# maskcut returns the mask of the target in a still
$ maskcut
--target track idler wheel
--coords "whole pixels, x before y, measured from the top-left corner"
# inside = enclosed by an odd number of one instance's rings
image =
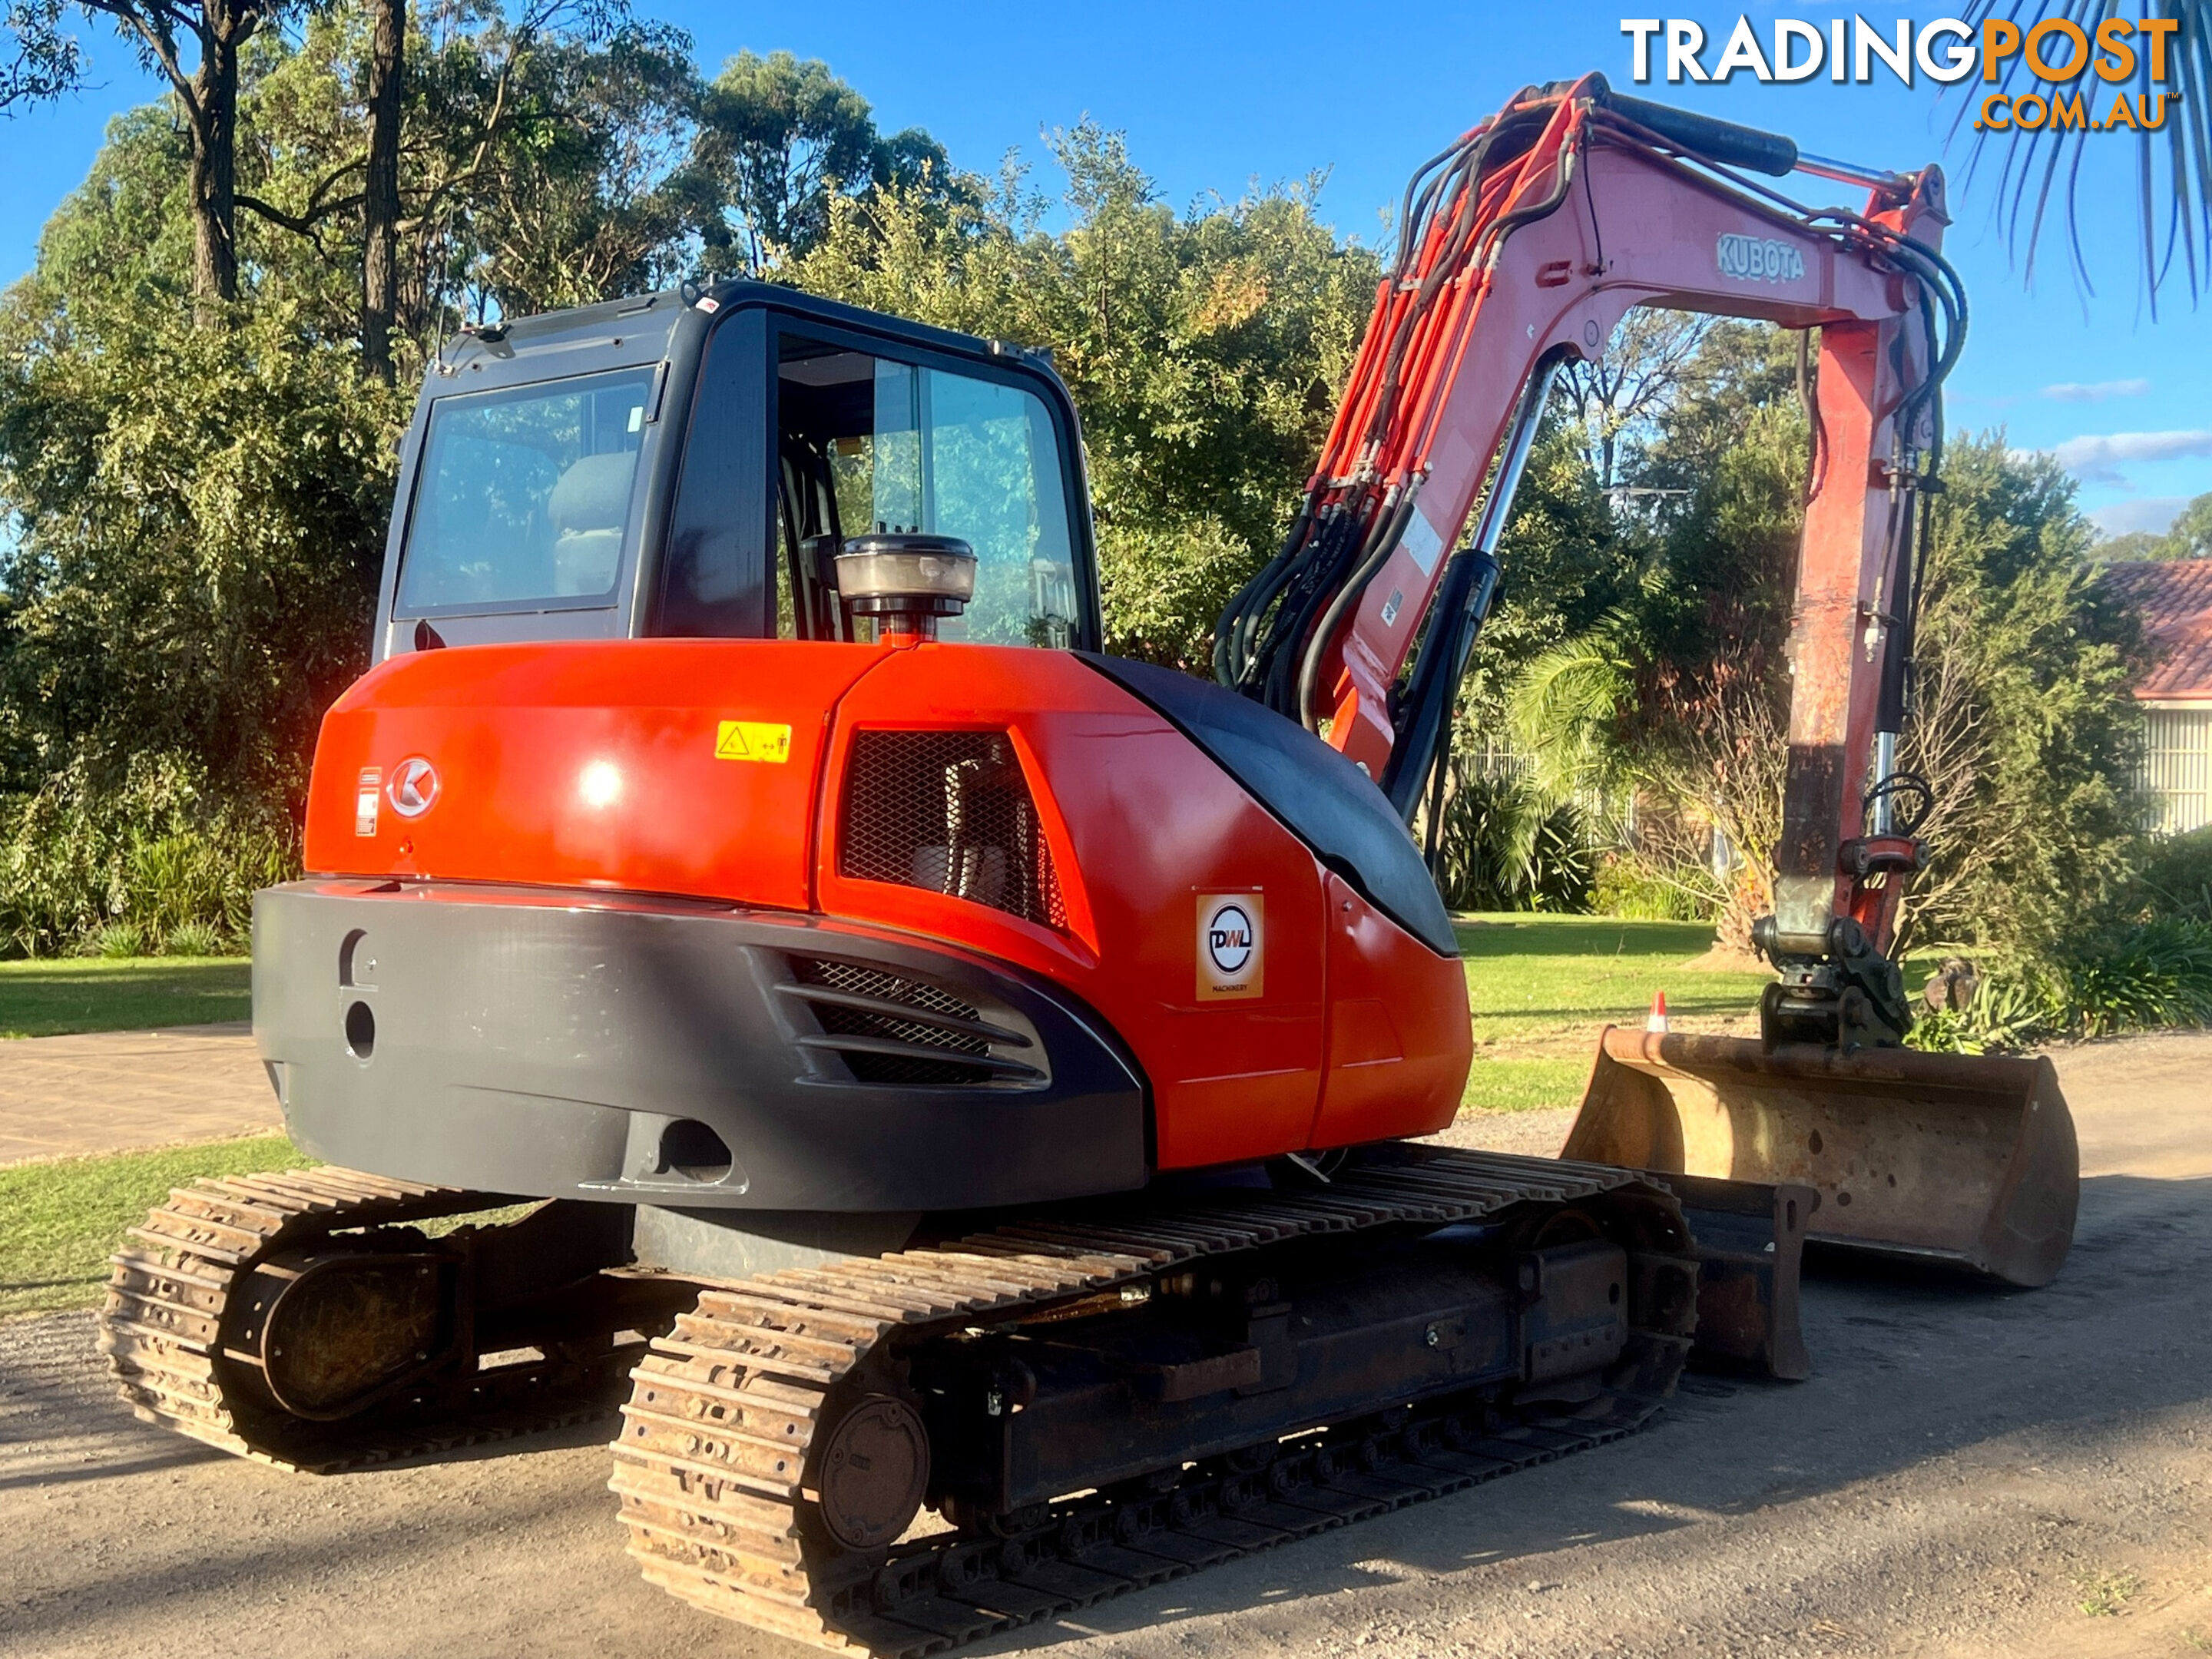
[[[350,1416],[453,1362],[457,1322],[447,1315],[453,1264],[428,1251],[380,1252],[349,1250],[292,1252],[257,1263],[246,1290],[235,1342],[223,1352],[245,1383],[288,1415],[312,1421],[333,1421]]]
[[[903,1400],[890,1395],[874,1394],[865,1396],[840,1419],[823,1445],[816,1481],[823,1525],[837,1543],[855,1551],[875,1550],[894,1542],[916,1518],[927,1490],[931,1461],[927,1431],[919,1413]]]

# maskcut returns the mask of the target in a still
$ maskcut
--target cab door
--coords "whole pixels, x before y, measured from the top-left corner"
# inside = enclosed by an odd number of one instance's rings
[[[872,530],[952,536],[969,544],[979,559],[975,596],[962,617],[945,620],[939,636],[948,641],[1096,649],[1101,636],[1091,524],[1073,410],[1059,381],[1010,353],[885,319],[884,330],[857,328],[823,315],[770,313],[764,352],[772,367],[764,416],[771,438],[763,459],[774,498],[767,532],[773,633],[791,638],[872,639],[873,623],[846,617],[836,595],[835,556],[843,538]]]

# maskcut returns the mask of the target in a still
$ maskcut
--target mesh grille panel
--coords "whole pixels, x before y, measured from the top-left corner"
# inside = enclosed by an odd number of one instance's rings
[[[878,970],[827,960],[805,959],[799,964],[801,981],[914,1006],[970,1022],[981,1018],[979,1011],[942,990]],[[917,1021],[907,1021],[872,1012],[817,1002],[811,1005],[824,1030],[833,1034],[872,1036],[961,1053],[987,1055],[989,1044],[981,1037]]]
[[[914,1086],[975,1086],[993,1082],[993,1074],[988,1068],[921,1055],[889,1055],[869,1052],[847,1051],[842,1057],[856,1080],[862,1083]]]
[[[848,761],[841,836],[840,873],[849,878],[908,885],[969,899],[1046,926],[1065,927],[1065,912],[1057,878],[1026,781],[1004,732],[864,731],[856,733]]]
[[[981,1037],[883,1013],[811,1000],[809,1005],[825,1035],[860,1036],[909,1044],[914,1053],[890,1055],[859,1049],[839,1049],[840,1055],[858,1082],[915,1086],[958,1086],[987,1084],[994,1079],[991,1069],[960,1061],[959,1055],[988,1056],[989,1044]],[[982,1016],[977,1008],[941,988],[878,969],[829,959],[793,958],[793,968],[798,982],[896,1003],[958,1019],[979,1023]]]
[[[980,1011],[963,1000],[939,988],[873,968],[828,959],[802,958],[795,963],[799,981],[886,1000],[904,1003],[951,1017],[972,1021],[981,1021]]]

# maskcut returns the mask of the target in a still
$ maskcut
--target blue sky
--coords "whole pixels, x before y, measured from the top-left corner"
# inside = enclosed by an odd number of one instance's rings
[[[872,101],[884,127],[927,126],[963,167],[988,171],[1011,149],[1044,167],[1040,131],[1089,115],[1127,132],[1132,152],[1175,203],[1328,169],[1322,211],[1341,231],[1374,240],[1410,168],[1523,84],[1599,69],[1626,88],[1632,62],[1620,6],[1471,3],[1367,9],[1348,3],[1123,3],[1084,9],[978,0],[954,5],[867,3],[774,10],[687,0],[636,0],[640,10],[687,28],[709,67],[744,47],[823,58]],[[2133,143],[2124,133],[2095,137],[2083,179],[2083,233],[2099,293],[2078,292],[2053,241],[2030,293],[1993,223],[1993,177],[1966,180],[1966,144],[1946,143],[1960,93],[1899,86],[1879,68],[1875,85],[1656,85],[1644,94],[1792,135],[1806,150],[1899,169],[1940,159],[1953,174],[1954,224],[1947,242],[1975,306],[1970,344],[1950,389],[1954,426],[2006,425],[2015,447],[2055,450],[2081,480],[2082,502],[2109,528],[2159,527],[2183,500],[2212,488],[2212,416],[2203,392],[2212,365],[2212,298],[2193,309],[2183,292],[2164,299],[2155,324],[2141,307],[2134,269]],[[0,282],[28,269],[42,220],[87,171],[108,117],[155,93],[119,40],[87,24],[97,88],[53,106],[0,121]],[[1739,12],[1677,3],[1671,15],[1698,18],[1712,38],[1711,64]],[[1749,7],[1761,36],[1777,11],[1824,21],[1844,6]],[[1794,185],[1807,200],[1836,202],[1849,192],[1802,176]],[[1941,11],[1866,10],[1877,27],[1903,15],[1925,23]]]

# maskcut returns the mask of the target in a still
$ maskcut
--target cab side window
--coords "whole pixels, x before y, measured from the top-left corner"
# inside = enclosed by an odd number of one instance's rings
[[[414,616],[482,609],[613,602],[653,374],[652,370],[626,370],[548,381],[513,389],[441,397],[433,404],[409,524],[396,603],[398,614]]]
[[[1078,642],[1079,617],[1070,501],[1054,419],[1042,398],[1016,384],[888,358],[787,334],[780,345],[777,392],[777,513],[782,580],[778,583],[777,632],[793,637],[851,637],[834,593],[836,548],[844,538],[872,530],[943,534],[969,542],[979,560],[975,595],[965,614],[942,625],[943,639],[1066,648]]]

